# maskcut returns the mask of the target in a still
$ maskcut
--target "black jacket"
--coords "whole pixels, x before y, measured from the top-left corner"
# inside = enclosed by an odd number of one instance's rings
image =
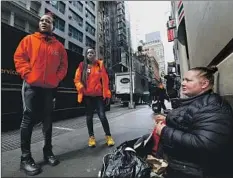
[[[199,177],[217,176],[224,177],[225,174],[231,174],[228,172],[233,172],[233,123],[233,112],[231,106],[217,94],[216,94],[209,91],[201,95],[187,99],[182,99],[181,106],[173,110],[167,115],[166,122],[167,126],[162,130],[161,137],[161,144],[164,152],[167,157],[169,164],[169,169],[178,172],[187,174],[189,178],[192,175]]]

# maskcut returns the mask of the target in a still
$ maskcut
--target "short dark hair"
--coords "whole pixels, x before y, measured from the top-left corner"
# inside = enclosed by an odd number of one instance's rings
[[[199,76],[204,77],[208,80],[209,80],[210,84],[213,85],[214,85],[214,73],[218,71],[218,68],[215,66],[212,66],[208,67],[195,67],[189,70],[194,71],[198,71],[199,73],[200,71]]]

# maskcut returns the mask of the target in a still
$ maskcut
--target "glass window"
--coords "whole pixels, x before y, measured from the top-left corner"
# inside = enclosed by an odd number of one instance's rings
[[[21,6],[26,7],[26,2],[24,1],[15,1],[18,2]]]
[[[14,22],[14,26],[17,28],[21,30],[25,30],[25,21],[24,20],[19,18],[20,17],[15,16]]]
[[[72,37],[81,42],[83,42],[83,33],[81,32],[77,29],[70,25],[69,26],[69,34],[68,35]]]
[[[87,36],[86,37],[86,46],[95,48],[95,41],[90,38]]]
[[[4,11],[2,11],[1,17],[1,21],[7,24],[9,24],[10,18],[10,12]]]
[[[93,36],[95,36],[95,28],[90,25],[90,24],[86,22],[86,32],[87,32]]]
[[[83,12],[83,4],[81,2],[77,1],[69,1],[72,2],[73,6],[77,8],[80,12]]]
[[[63,44],[64,46],[65,40],[65,39],[55,34],[54,34],[57,40]]]
[[[65,3],[64,3],[61,1],[50,1],[50,4],[59,11],[64,14],[65,12]]]
[[[86,1],[86,5],[87,3],[89,7],[94,11],[95,9],[95,3],[92,1]]]
[[[63,31],[64,33],[65,29],[65,21],[56,16],[55,19],[55,28],[61,30],[59,31]]]
[[[83,18],[80,17],[80,16],[70,9],[71,15],[70,15],[72,20],[75,20],[81,28],[83,25]],[[70,18],[70,17],[69,16],[69,18]]]
[[[95,17],[90,11],[86,9],[85,13],[87,14],[85,14],[87,19],[88,19],[93,23],[95,24]]]
[[[37,29],[37,25],[31,24],[29,24],[29,33],[33,33],[36,32],[38,28]]]
[[[76,52],[80,54],[83,54],[83,48],[82,48],[75,44],[71,42],[68,43],[68,48],[72,51]]]
[[[36,14],[38,14],[40,10],[41,5],[38,3],[34,1],[31,1],[30,11],[31,11]]]
[[[101,56],[102,55],[104,54],[104,49],[101,45],[99,48]]]

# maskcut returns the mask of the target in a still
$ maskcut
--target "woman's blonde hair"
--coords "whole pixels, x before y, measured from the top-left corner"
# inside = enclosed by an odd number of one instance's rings
[[[216,66],[212,66],[210,67],[196,67],[189,70],[194,71],[195,71],[199,72],[198,76],[203,77],[204,77],[208,80],[209,80],[210,85],[212,85],[213,87],[214,83],[214,73],[218,71],[218,68]]]

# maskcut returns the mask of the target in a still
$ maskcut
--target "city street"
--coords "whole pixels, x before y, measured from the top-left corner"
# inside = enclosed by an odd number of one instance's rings
[[[110,111],[106,113],[109,120],[111,131],[116,143],[114,147],[108,148],[105,144],[104,132],[97,116],[94,116],[94,127],[97,144],[97,148],[88,148],[87,143],[88,138],[86,125],[84,116],[63,121],[55,122],[53,126],[53,148],[54,152],[60,160],[61,162],[57,167],[51,167],[43,163],[43,153],[42,155],[43,139],[41,130],[41,126],[38,126],[34,129],[32,141],[32,154],[36,162],[42,166],[43,172],[36,176],[41,177],[96,177],[102,165],[102,158],[105,154],[114,150],[116,146],[125,141],[139,137],[150,132],[153,127],[153,122],[152,120],[153,112],[148,105],[140,105],[135,108],[137,109],[132,109],[125,108],[120,105],[113,105]],[[19,171],[20,156],[21,152],[19,147],[20,139],[19,130],[2,134],[2,177],[25,177],[24,173]]]
[[[35,162],[41,166],[42,172],[34,177],[97,177],[102,165],[103,156],[115,150],[121,143],[151,133],[154,128],[154,112],[159,112],[162,107],[162,113],[170,113],[164,122],[157,122],[155,130],[161,142],[156,141],[161,147],[169,166],[166,170],[166,177],[190,177],[194,176],[217,177],[223,177],[227,174],[232,175],[229,162],[233,159],[232,113],[233,103],[233,37],[233,22],[231,18],[233,14],[233,2],[189,1],[41,1],[1,1],[1,8],[1,49],[1,119],[2,128],[1,137],[1,177],[23,177],[27,176],[24,172],[20,171],[20,167],[33,176],[39,170],[30,156],[29,145],[31,138],[31,153]],[[88,114],[95,112],[95,106],[99,107],[100,120],[96,112],[93,119],[95,137],[97,144],[95,148],[89,148],[88,145],[95,145],[92,137],[91,120]],[[115,142],[115,146],[107,147],[104,130],[110,136],[110,132]],[[53,153],[60,160],[60,164],[56,165],[57,161],[51,152],[51,125],[53,121],[52,137]],[[110,127],[110,131],[104,113],[104,108],[109,111],[106,114]],[[45,163],[44,159],[57,166],[52,167]],[[112,141],[111,137],[107,137],[109,146]],[[46,142],[43,156],[44,136]],[[33,123],[36,124],[31,135]],[[153,106],[152,100],[158,101]],[[152,108],[142,102],[151,104]],[[115,103],[110,105],[108,101]],[[42,120],[44,125],[42,132]],[[21,141],[23,153],[21,153]]]

